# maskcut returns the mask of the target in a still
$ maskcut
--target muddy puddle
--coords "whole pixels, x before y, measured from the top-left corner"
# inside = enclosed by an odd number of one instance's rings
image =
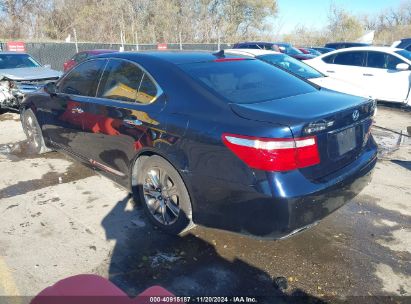
[[[395,272],[406,275],[411,274],[410,253],[392,250],[383,243],[394,239],[392,234],[400,228],[409,226],[410,218],[393,211],[388,211],[375,205],[373,197],[361,196],[312,229],[288,239],[280,241],[264,241],[199,226],[183,237],[173,237],[154,229],[148,223],[142,227],[128,226],[125,231],[117,232],[103,220],[103,226],[113,239],[118,240],[106,269],[112,282],[132,296],[153,285],[159,284],[179,295],[239,295],[281,296],[286,300],[288,296],[300,296],[306,299],[308,303],[326,297],[361,295],[381,294],[382,283],[375,273],[378,265],[386,265]],[[106,217],[122,217],[121,211]],[[100,269],[96,272],[104,272]]]
[[[372,133],[375,140],[378,145],[379,151],[379,157],[387,156],[392,153],[399,149],[403,146],[411,146],[411,134],[407,130],[401,131],[392,130],[376,127],[372,127]]]

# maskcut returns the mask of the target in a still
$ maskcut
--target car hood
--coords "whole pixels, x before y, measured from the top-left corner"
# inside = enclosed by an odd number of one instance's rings
[[[12,80],[19,81],[27,81],[59,78],[62,74],[61,72],[53,70],[48,68],[42,67],[35,67],[33,68],[24,68],[4,69],[0,69],[0,79],[5,78]]]
[[[343,81],[330,77],[317,77],[319,78],[315,78],[307,79],[311,82],[323,88],[351,95],[358,96],[366,98],[374,98],[369,94],[359,87]]]

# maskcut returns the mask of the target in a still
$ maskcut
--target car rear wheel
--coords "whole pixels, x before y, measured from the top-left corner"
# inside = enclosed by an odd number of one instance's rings
[[[140,162],[138,169],[137,183],[139,195],[144,208],[145,212],[152,223],[168,233],[178,235],[183,233],[194,227],[192,220],[192,208],[189,194],[185,185],[181,177],[175,168],[164,159],[158,156],[144,157]]]
[[[36,118],[36,117],[31,109],[26,109],[22,114],[22,123],[23,129],[28,139],[29,144],[32,151],[37,154],[41,154],[52,151],[46,147],[42,133],[41,129]]]

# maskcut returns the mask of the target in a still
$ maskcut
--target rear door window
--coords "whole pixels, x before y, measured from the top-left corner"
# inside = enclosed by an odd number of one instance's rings
[[[254,103],[283,98],[295,95],[303,94],[315,91],[315,87],[287,72],[259,60],[249,59],[234,61],[208,62],[183,64],[179,65],[181,69],[219,95],[223,97],[230,102],[239,103]]]
[[[152,78],[144,71],[134,63],[128,61],[113,59],[115,60],[110,60],[105,71],[101,81],[97,95],[97,97],[105,98],[122,101],[135,102],[143,104],[147,104],[153,102],[157,95],[158,90],[156,85]]]
[[[70,94],[84,96],[90,96],[94,97],[96,94],[97,86],[102,72],[107,61],[99,59],[101,60],[93,60],[85,62],[81,64],[76,67],[65,77],[58,83],[58,89],[60,93]]]
[[[335,57],[333,63],[336,64],[342,65],[357,66],[363,66],[366,52],[360,51],[353,51],[351,52],[343,52],[335,55]]]

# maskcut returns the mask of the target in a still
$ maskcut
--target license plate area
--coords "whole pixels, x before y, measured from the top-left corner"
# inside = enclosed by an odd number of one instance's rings
[[[352,127],[337,133],[336,136],[338,155],[341,156],[350,151],[356,148],[356,128]]]
[[[361,125],[350,127],[340,131],[331,135],[329,149],[329,153],[332,158],[339,158],[344,156],[351,151],[355,150],[358,145],[358,139],[361,134]]]

